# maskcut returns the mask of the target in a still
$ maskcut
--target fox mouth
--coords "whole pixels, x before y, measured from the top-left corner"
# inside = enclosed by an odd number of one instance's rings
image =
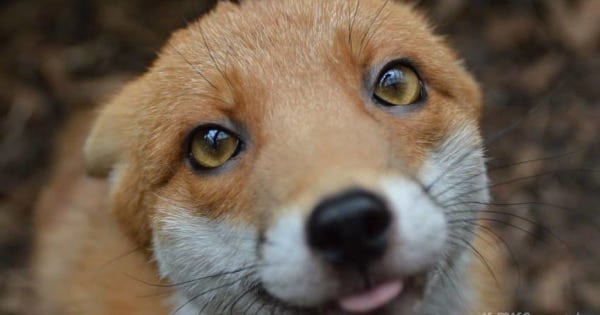
[[[407,300],[406,303],[409,303],[409,297],[421,296],[424,291],[425,276],[421,275],[402,279],[398,279],[381,282],[364,289],[338,299],[337,303],[339,308],[346,313],[355,314],[364,314],[373,312],[384,308],[393,302]]]
[[[259,270],[260,278],[269,294],[281,303],[306,309],[308,314],[413,314],[416,304],[423,297],[424,275],[433,272],[432,268],[444,258],[442,252],[446,237],[446,222],[442,211],[425,196],[419,186],[408,180],[397,180],[384,187],[383,192],[357,188],[346,189],[320,199],[306,218],[298,210],[276,220],[266,234],[264,246],[260,246],[260,255],[265,265]],[[406,211],[415,208],[420,211]],[[297,314],[290,309],[288,313]]]
[[[304,314],[378,314],[392,304],[401,304],[403,310],[410,309],[414,309],[417,305],[418,300],[422,298],[425,288],[426,274],[404,278],[398,278],[367,285],[368,287],[343,294],[321,305],[312,307],[294,305],[269,294],[267,290],[262,287],[259,289],[259,293],[264,299],[269,300],[274,304],[293,313]]]

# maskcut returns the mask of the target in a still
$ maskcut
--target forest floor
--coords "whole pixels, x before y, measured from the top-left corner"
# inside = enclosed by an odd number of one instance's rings
[[[495,211],[507,213],[495,229],[510,250],[512,264],[519,283],[513,310],[535,314],[600,314],[600,173],[600,53],[600,0],[528,0],[524,1],[460,0],[422,0],[418,5],[464,58],[467,66],[480,81],[485,94],[484,133],[490,141],[488,145]],[[125,81],[146,69],[171,31],[200,15],[211,4],[201,0],[131,0],[7,0],[0,3],[0,97],[0,314],[26,315],[33,300],[28,265],[32,237],[32,207],[46,178],[54,135],[71,113],[98,103]],[[509,132],[500,132],[513,125]]]

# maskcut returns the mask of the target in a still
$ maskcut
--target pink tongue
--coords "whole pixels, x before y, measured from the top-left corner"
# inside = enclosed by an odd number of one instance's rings
[[[400,280],[397,281],[385,283],[371,289],[371,290],[362,292],[354,295],[342,298],[338,301],[341,308],[345,311],[353,313],[366,313],[377,309],[387,304],[393,299],[400,294],[403,288],[403,282]]]

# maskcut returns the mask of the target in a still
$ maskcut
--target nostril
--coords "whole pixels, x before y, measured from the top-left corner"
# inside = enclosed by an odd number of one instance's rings
[[[385,250],[387,243],[388,231],[391,225],[392,217],[386,203],[379,196],[364,190],[352,190],[325,199],[316,206],[307,223],[307,233],[309,245],[327,260],[337,264],[364,264],[381,256]]]
[[[366,238],[371,239],[376,239],[382,236],[387,229],[390,224],[390,213],[387,211],[381,211],[381,209],[373,209],[370,211],[366,212],[364,217],[365,233]]]

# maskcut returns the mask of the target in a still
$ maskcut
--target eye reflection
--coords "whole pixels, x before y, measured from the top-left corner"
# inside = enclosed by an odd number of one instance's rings
[[[229,132],[219,127],[201,127],[194,131],[190,142],[189,155],[193,163],[192,164],[202,169],[210,169],[218,167],[224,164],[238,153],[240,148],[240,140]]]

